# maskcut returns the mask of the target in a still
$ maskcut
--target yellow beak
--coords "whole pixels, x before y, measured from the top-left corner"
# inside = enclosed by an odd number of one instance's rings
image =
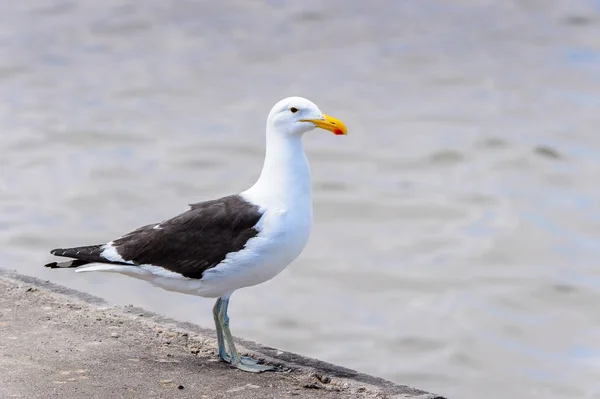
[[[323,114],[323,119],[306,119],[301,121],[311,122],[318,127],[332,132],[337,135],[347,135],[347,130],[345,124],[340,120],[335,118],[328,115]]]

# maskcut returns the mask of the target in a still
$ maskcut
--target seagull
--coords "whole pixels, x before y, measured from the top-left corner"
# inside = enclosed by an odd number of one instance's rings
[[[289,97],[278,102],[269,113],[266,124],[266,149],[263,167],[258,180],[250,188],[238,194],[192,204],[188,210],[170,219],[141,227],[104,244],[50,250],[51,255],[70,258],[74,260],[48,263],[44,266],[51,268],[75,268],[75,272],[113,272],[144,280],[165,290],[209,298],[217,298],[213,311],[220,359],[241,370],[249,372],[261,372],[275,369],[270,365],[261,364],[253,358],[240,356],[229,328],[228,305],[234,291],[270,280],[284,270],[302,252],[309,238],[313,217],[310,167],[303,148],[302,136],[318,127],[339,135],[347,135],[347,129],[343,122],[322,112],[313,102],[301,97]]]

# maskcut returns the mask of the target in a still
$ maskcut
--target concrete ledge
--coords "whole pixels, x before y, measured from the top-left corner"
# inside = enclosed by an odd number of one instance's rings
[[[263,359],[268,363],[278,365],[278,371],[258,374],[240,372],[217,360],[214,330],[205,329],[190,323],[179,322],[132,306],[112,306],[100,298],[0,268],[0,397],[123,398],[338,398],[399,398],[444,399],[443,397],[367,375],[328,363],[267,347],[246,340],[236,339],[240,350]]]

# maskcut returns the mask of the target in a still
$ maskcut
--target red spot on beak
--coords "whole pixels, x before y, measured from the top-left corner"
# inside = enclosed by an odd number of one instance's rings
[[[344,135],[343,131],[339,129],[335,129],[334,132],[335,135]]]

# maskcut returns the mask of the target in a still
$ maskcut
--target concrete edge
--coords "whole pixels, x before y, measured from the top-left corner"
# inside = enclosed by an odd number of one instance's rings
[[[443,399],[448,398],[405,385],[401,385],[387,380],[362,373],[334,364],[265,346],[255,342],[235,337],[236,342],[245,348],[273,364],[279,365],[285,368],[318,375],[325,375],[336,378],[349,385],[368,385],[374,390],[396,398]],[[136,307],[114,305],[99,297],[56,284],[34,277],[21,274],[16,271],[0,268],[0,277],[33,286],[86,304],[93,307],[100,308],[110,307],[112,311],[120,312],[125,316],[131,316],[131,314],[143,315],[145,324],[149,323],[186,332],[216,337],[214,330],[201,327],[195,324],[176,320]]]

